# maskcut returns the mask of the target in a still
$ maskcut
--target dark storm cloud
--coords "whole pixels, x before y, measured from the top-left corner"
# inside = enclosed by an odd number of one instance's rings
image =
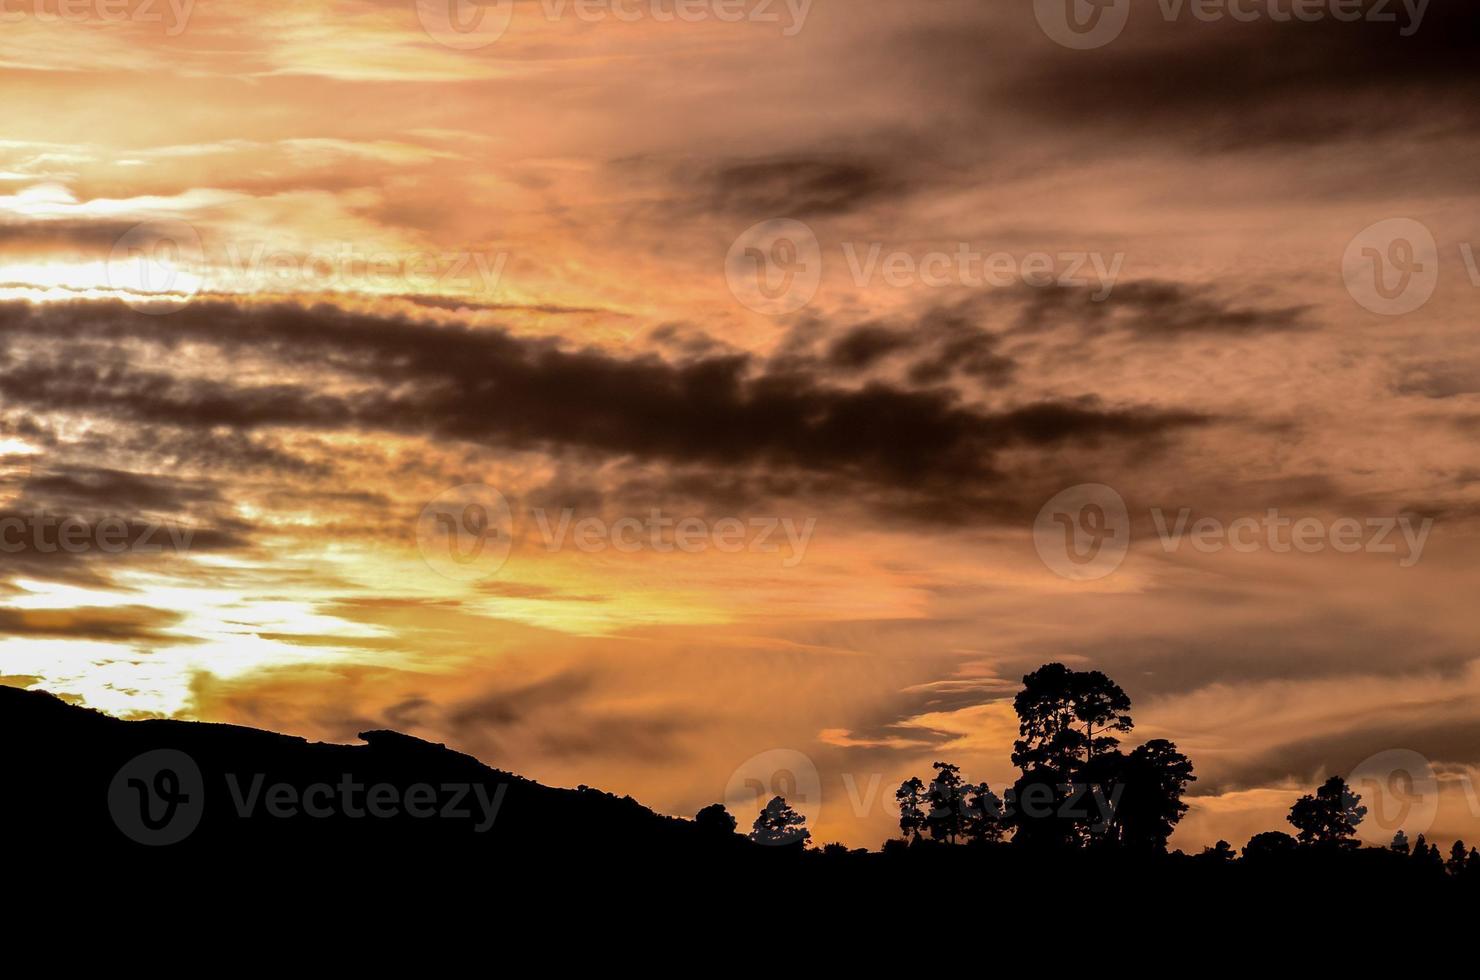
[[[108,253],[133,226],[134,222],[122,222],[87,220],[40,220],[20,222],[0,222],[0,255],[15,254],[25,256],[42,253],[91,254]]]
[[[882,360],[899,351],[909,349],[914,346],[914,340],[908,331],[875,324],[866,324],[854,328],[835,340],[828,351],[829,364],[844,370],[861,370],[873,367]]]
[[[862,485],[901,489],[960,487],[994,480],[993,457],[1007,449],[1061,450],[1114,443],[1148,447],[1209,420],[1197,413],[1167,409],[1106,406],[1091,398],[1032,403],[991,411],[972,406],[950,388],[912,388],[877,380],[850,389],[797,361],[769,364],[747,353],[705,356],[674,364],[654,356],[622,357],[591,349],[563,350],[550,340],[517,338],[501,330],[432,325],[403,319],[360,315],[324,306],[243,306],[196,304],[167,318],[135,313],[117,304],[0,305],[0,339],[46,339],[50,356],[6,357],[0,364],[0,396],[36,411],[80,412],[142,422],[246,430],[264,427],[395,431],[515,449],[571,450],[614,457],[743,471],[758,468],[845,477]],[[80,357],[77,347],[106,341],[155,343],[169,351],[187,343],[209,345],[316,376],[314,382],[236,385],[136,365],[121,354],[106,360]],[[990,340],[947,323],[936,331],[973,347],[989,355]],[[324,382],[331,373],[345,380],[336,393]],[[971,367],[971,358],[958,352],[952,359]]]
[[[997,385],[1009,380],[1017,366],[1011,358],[999,352],[999,338],[981,325],[987,318],[982,301],[976,300],[931,308],[909,323],[869,322],[847,329],[830,342],[822,359],[828,368],[844,374],[865,372],[894,360],[907,364],[907,378],[914,385],[932,385],[948,382],[958,375]]]
[[[1400,750],[1416,752],[1436,767],[1480,765],[1480,720],[1461,718],[1435,718],[1435,712],[1444,706],[1429,704],[1407,707],[1399,706],[1386,710],[1381,718],[1354,720],[1354,727],[1335,734],[1296,738],[1266,750],[1241,757],[1220,758],[1211,774],[1201,775],[1193,796],[1215,795],[1290,781],[1313,784],[1319,774],[1349,775],[1366,760],[1385,751]]]
[[[106,436],[90,434],[77,438],[73,444],[79,452],[121,453],[158,462],[164,468],[185,468],[216,473],[243,472],[283,477],[328,477],[333,467],[325,462],[307,459],[284,448],[269,437],[260,434],[217,428],[206,430],[192,428],[187,425],[151,425],[135,424],[126,432],[111,432]]]
[[[183,522],[174,518],[163,522],[99,505],[70,511],[53,507],[44,497],[24,496],[0,511],[0,580],[21,577],[101,588],[116,588],[112,573],[124,566],[139,567],[189,553],[209,553],[244,550],[250,546],[251,526],[235,519]],[[168,489],[155,490],[157,500],[164,503],[172,499]]]
[[[184,618],[182,613],[143,606],[132,605],[108,607],[78,607],[67,609],[0,609],[0,636],[11,636],[107,642],[146,642],[152,645],[191,643],[198,641],[189,637],[170,634],[164,631],[179,624]]]
[[[710,212],[751,217],[758,221],[776,217],[808,218],[846,213],[905,194],[911,187],[910,181],[893,165],[869,158],[786,155],[762,159],[724,162],[700,172],[701,199]]]
[[[1473,364],[1448,362],[1417,365],[1408,368],[1394,386],[1395,394],[1415,396],[1438,400],[1453,398],[1459,396],[1480,393],[1480,368]]]
[[[76,412],[154,424],[190,424],[197,427],[255,428],[265,426],[321,426],[329,429],[345,418],[346,406],[341,400],[319,395],[304,386],[284,385],[233,386],[151,370],[128,363],[101,364],[87,359],[88,352],[73,347],[52,358],[31,357],[23,362],[12,358],[0,366],[0,392],[8,402],[46,411]]]
[[[1476,118],[1475,100],[1480,84],[1473,62],[1480,51],[1480,9],[1469,3],[1430,2],[1416,31],[1404,38],[1409,19],[1403,4],[1392,0],[1366,0],[1363,6],[1397,15],[1397,23],[1364,19],[1347,24],[1329,14],[1317,22],[1277,21],[1267,15],[1245,24],[1226,14],[1219,22],[1203,22],[1193,16],[1194,0],[1180,3],[1180,16],[1169,22],[1162,13],[1172,0],[1135,0],[1126,33],[1105,47],[1089,51],[1066,50],[1040,36],[1032,42],[1033,58],[1000,85],[1000,95],[1031,111],[1092,126],[1108,123],[1156,137],[1169,136],[1212,148],[1309,143],[1372,136],[1374,132],[1420,129],[1467,135]],[[1267,12],[1268,3],[1243,4]],[[1031,30],[1032,11],[1022,14]]]
[[[1120,284],[1104,299],[1095,299],[1095,290],[1088,287],[1022,286],[1012,298],[1022,305],[1013,332],[1030,333],[1068,324],[1091,336],[1121,331],[1137,341],[1171,341],[1199,335],[1245,336],[1311,329],[1310,307],[1304,305],[1272,307],[1244,305],[1218,293],[1214,289],[1153,280]]]
[[[889,39],[887,54],[895,83],[943,121],[925,140],[940,146],[965,133],[960,152],[968,155],[1007,130],[1004,118],[1011,112],[1022,125],[1082,134],[1096,142],[1096,155],[1117,151],[1107,136],[1176,143],[1203,151],[1305,147],[1323,142],[1370,141],[1381,135],[1472,138],[1480,76],[1472,69],[1480,44],[1480,8],[1468,2],[1428,1],[1417,30],[1404,37],[1410,18],[1404,0],[1361,0],[1364,11],[1382,7],[1397,22],[1340,22],[1324,4],[1322,20],[1273,20],[1268,0],[1239,0],[1239,10],[1254,8],[1261,16],[1245,24],[1226,11],[1216,23],[1194,17],[1195,0],[1133,0],[1126,30],[1103,48],[1071,51],[1048,38],[1036,22],[1032,3],[966,6],[948,23],[928,23]],[[1431,179],[1436,174],[1432,159],[1422,156],[1407,162]],[[1180,13],[1169,21],[1163,10],[1170,6]],[[1469,171],[1448,167],[1452,180]]]
[[[1340,677],[1381,677],[1397,679],[1418,669],[1458,676],[1474,652],[1441,634],[1429,635],[1409,628],[1384,624],[1379,618],[1356,615],[1349,609],[1334,605],[1316,608],[1298,617],[1299,630],[1288,623],[1269,624],[1246,622],[1231,626],[1211,622],[1200,624],[1194,636],[1178,637],[1127,628],[1119,635],[1076,639],[1064,652],[1100,666],[1118,679],[1135,700],[1182,696],[1215,684],[1235,686],[1263,681],[1296,681]],[[1269,592],[1253,584],[1240,589],[1180,588],[1170,600],[1221,605],[1226,610],[1246,608],[1251,618],[1261,614]]]
[[[482,734],[522,722],[531,714],[550,707],[565,708],[593,690],[594,675],[587,671],[568,671],[550,677],[505,689],[491,691],[446,708],[446,722],[453,732]]]
[[[647,334],[647,339],[663,351],[680,358],[688,359],[725,352],[735,352],[731,346],[711,336],[701,329],[690,324],[678,323],[664,323],[654,328]]]
[[[1239,337],[1313,329],[1310,307],[1242,304],[1214,288],[1153,280],[1120,284],[1106,297],[1092,286],[1021,286],[978,294],[959,301],[934,305],[913,316],[872,320],[834,331],[814,320],[795,327],[771,365],[840,376],[863,375],[899,364],[907,381],[920,387],[966,378],[998,387],[1012,379],[1019,365],[1003,343],[1063,327],[1089,339],[1115,333],[1139,341],[1171,344],[1207,336]]]
[[[46,501],[49,506],[66,506],[84,508],[105,508],[128,511],[157,511],[177,513],[203,503],[218,503],[221,499],[218,489],[208,484],[105,468],[85,466],[58,470],[34,477],[25,483],[23,492],[28,499]]]
[[[578,729],[544,732],[536,739],[543,754],[562,759],[627,760],[641,763],[674,762],[691,754],[685,747],[691,745],[700,723],[692,718],[676,717],[666,714],[659,716],[614,715],[591,717]]]
[[[532,734],[541,754],[554,758],[641,761],[674,760],[685,756],[683,745],[703,723],[684,712],[664,709],[648,713],[619,713],[597,704],[601,687],[593,670],[573,669],[536,681],[486,692],[480,696],[444,708],[444,723],[438,727],[455,743],[483,745],[485,752],[497,753],[503,740],[519,734]]]
[[[482,302],[454,297],[414,294],[408,294],[395,297],[417,306],[450,311],[468,310],[492,312],[522,312],[552,315],[599,315],[617,317],[626,317],[631,315],[621,311],[595,307],[576,307],[553,304],[522,304]]]

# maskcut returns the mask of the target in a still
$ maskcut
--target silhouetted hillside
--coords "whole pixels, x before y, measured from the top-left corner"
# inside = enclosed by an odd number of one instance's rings
[[[0,687],[0,736],[7,748],[4,778],[10,799],[32,802],[4,808],[4,838],[31,842],[31,849],[100,857],[193,860],[217,855],[282,857],[296,853],[318,861],[439,857],[528,863],[583,861],[623,865],[657,854],[716,853],[754,846],[737,834],[703,836],[695,822],[660,816],[632,800],[589,789],[558,790],[486,766],[470,756],[393,731],[364,732],[364,745],[334,745],[236,726],[164,720],[126,721],[70,705],[49,694]]]
[[[1107,831],[1078,820],[1060,823],[964,807],[953,817],[951,800],[996,798],[985,785],[964,784],[956,767],[938,763],[930,785],[914,779],[901,786],[903,836],[876,853],[830,845],[803,848],[798,819],[779,797],[766,810],[779,846],[764,846],[761,827],[746,838],[718,804],[687,820],[658,815],[635,801],[591,789],[557,790],[487,766],[465,754],[389,730],[362,733],[363,745],[325,744],[243,727],[175,721],[123,721],[37,693],[0,687],[0,743],[5,747],[0,834],[11,859],[51,876],[122,876],[168,887],[217,888],[271,899],[309,879],[341,889],[383,888],[404,898],[453,877],[488,876],[523,889],[622,892],[637,883],[724,889],[728,896],[802,887],[814,899],[921,892],[971,896],[995,909],[1035,907],[1087,888],[1092,893],[1210,899],[1252,894],[1281,899],[1309,886],[1336,892],[1377,889],[1390,894],[1475,893],[1480,869],[1446,869],[1436,849],[1412,852],[1298,841],[1283,832],[1260,834],[1239,853],[1226,845],[1190,856],[1137,842],[1134,831],[1146,813],[1180,814],[1135,800],[1144,750],[1128,754],[1126,802]],[[1045,680],[1114,686],[1104,675],[1065,673],[1051,665],[1027,678],[1024,698],[1041,694]],[[1027,757],[1040,745],[1072,754],[1061,731],[1035,742],[1032,705],[1019,698],[1028,734],[1017,754]],[[1178,778],[1192,778],[1167,742],[1147,744]],[[1034,769],[1014,789],[1029,787],[1042,769]]]

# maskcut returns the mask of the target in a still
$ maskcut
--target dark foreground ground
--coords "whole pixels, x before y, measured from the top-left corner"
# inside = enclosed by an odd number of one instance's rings
[[[363,746],[328,745],[241,727],[172,721],[126,722],[67,704],[47,694],[0,687],[0,842],[11,896],[44,887],[54,903],[58,886],[123,887],[128,894],[216,901],[224,896],[277,907],[304,902],[353,913],[387,901],[503,907],[522,904],[570,914],[575,908],[614,908],[629,914],[661,901],[700,916],[708,907],[746,909],[776,927],[801,917],[847,909],[915,928],[958,917],[1065,916],[1067,921],[1123,912],[1188,915],[1234,904],[1247,910],[1331,906],[1358,913],[1432,899],[1469,907],[1480,890],[1474,880],[1432,872],[1397,854],[1371,848],[1338,853],[1309,848],[1265,858],[1228,861],[1178,854],[1136,859],[1112,853],[1037,854],[1020,847],[927,845],[873,852],[764,847],[732,832],[657,814],[632,800],[589,789],[557,790],[486,766],[467,755],[392,732],[365,732]]]

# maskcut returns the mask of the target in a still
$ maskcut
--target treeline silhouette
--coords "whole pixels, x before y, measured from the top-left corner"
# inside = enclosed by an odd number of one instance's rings
[[[1339,776],[1290,807],[1292,834],[1270,829],[1236,849],[1224,840],[1195,854],[1168,851],[1168,841],[1189,808],[1183,798],[1195,777],[1193,764],[1170,740],[1154,739],[1127,749],[1120,740],[1134,728],[1129,697],[1107,675],[1054,663],[1027,674],[1014,703],[1020,727],[1011,758],[1021,775],[1000,793],[945,761],[898,787],[899,835],[875,851],[814,842],[804,816],[780,795],[768,800],[746,834],[720,802],[704,807],[691,821],[659,815],[632,800],[582,786],[573,790],[546,787],[435,744],[393,732],[365,732],[360,746],[332,745],[235,726],[162,720],[122,721],[40,693],[0,687],[0,738],[5,746],[0,836],[19,858],[54,868],[110,866],[139,874],[198,877],[202,869],[227,869],[236,888],[281,887],[268,868],[309,868],[340,881],[411,882],[441,869],[496,868],[498,873],[610,883],[652,873],[759,889],[777,877],[841,890],[922,882],[1012,881],[1018,893],[1047,896],[1073,878],[1150,889],[1274,890],[1305,882],[1330,887],[1480,887],[1480,853],[1456,841],[1446,855],[1420,835],[1412,844],[1401,830],[1389,848],[1362,847],[1356,835],[1367,808]]]
[[[1167,842],[1189,807],[1182,798],[1195,778],[1192,762],[1169,740],[1154,739],[1123,753],[1118,736],[1133,729],[1128,695],[1100,671],[1076,671],[1055,662],[1026,675],[1013,704],[1020,723],[1012,760],[1022,773],[1000,798],[987,783],[969,783],[957,765],[936,761],[930,781],[915,776],[902,783],[895,795],[900,811],[900,837],[884,843],[883,856],[908,860],[933,851],[931,859],[1021,863],[1022,859],[1070,867],[1113,865],[1122,870],[1185,878],[1223,877],[1225,885],[1292,877],[1327,883],[1348,878],[1366,885],[1452,882],[1480,889],[1480,851],[1456,840],[1445,855],[1420,834],[1412,844],[1401,828],[1386,848],[1362,847],[1357,833],[1368,813],[1360,796],[1338,775],[1292,804],[1287,818],[1295,833],[1272,830],[1255,834],[1239,851],[1223,839],[1193,855],[1167,851]],[[822,854],[840,857],[847,848],[829,843]],[[757,825],[755,837],[771,833]],[[806,833],[793,830],[793,844]]]

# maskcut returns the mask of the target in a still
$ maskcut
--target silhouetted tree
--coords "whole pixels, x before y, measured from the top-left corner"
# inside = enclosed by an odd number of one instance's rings
[[[1480,850],[1471,847],[1467,860],[1464,877],[1467,881],[1474,882],[1480,881]]]
[[[1400,828],[1394,836],[1392,841],[1389,846],[1389,850],[1406,856],[1410,854],[1410,842],[1405,832]]]
[[[919,777],[912,777],[901,784],[895,795],[900,809],[899,825],[905,840],[919,840],[924,825],[925,785]]]
[[[1069,788],[1065,777],[1049,766],[1035,766],[1020,777],[1010,791],[1010,801],[1005,814],[1005,822],[1013,831],[1012,844],[1039,850],[1063,849],[1075,846],[1080,842],[1083,825],[1065,814],[1069,809]]]
[[[1301,843],[1350,848],[1360,846],[1355,838],[1356,828],[1366,816],[1367,808],[1360,803],[1360,797],[1352,792],[1341,777],[1333,776],[1313,794],[1302,797],[1291,808],[1288,821],[1300,831],[1297,836]]]
[[[908,853],[908,844],[905,840],[894,838],[885,840],[881,849],[881,853],[888,857],[897,859]]]
[[[699,832],[708,838],[725,839],[734,833],[737,827],[737,820],[722,804],[716,803],[705,807],[698,812],[694,818]]]
[[[810,832],[805,826],[806,818],[794,810],[783,797],[777,796],[770,801],[756,818],[750,836],[756,843],[773,846],[801,846],[811,840]]]
[[[1005,832],[1002,801],[990,788],[986,781],[969,787],[968,811],[964,833],[973,842],[996,843],[1001,841]]]
[[[1452,845],[1449,858],[1446,864],[1446,870],[1453,876],[1458,877],[1464,872],[1468,855],[1467,848],[1462,840],[1456,840]]]
[[[1094,829],[1109,831],[1109,839],[1135,850],[1164,851],[1167,841],[1189,807],[1182,800],[1188,783],[1195,780],[1191,761],[1169,740],[1154,739],[1124,755],[1112,751],[1096,757],[1083,768],[1083,780],[1097,796],[1096,809],[1105,804],[1112,808],[1109,826]],[[1097,812],[1093,819],[1102,819]]]
[[[1221,864],[1230,863],[1237,857],[1228,841],[1219,839],[1214,846],[1204,848],[1198,858],[1210,863]]]
[[[1012,762],[1025,772],[1037,765],[1049,766],[1063,773],[1072,773],[1080,763],[1088,760],[1098,753],[1116,748],[1120,742],[1109,732],[1129,732],[1134,724],[1129,716],[1130,700],[1122,689],[1100,671],[1073,671],[1061,663],[1052,663],[1024,676],[1024,687],[1015,698],[1014,707],[1019,719],[1020,738],[1015,742]]]
[[[1295,838],[1288,834],[1276,831],[1258,833],[1242,849],[1243,859],[1253,862],[1270,861],[1278,861],[1286,858],[1298,849],[1299,845]]]
[[[964,830],[967,813],[965,786],[958,766],[937,761],[933,766],[937,773],[928,787],[926,798],[929,808],[927,815],[927,825],[932,837],[954,843]]]
[[[1409,859],[1415,867],[1426,873],[1442,873],[1444,869],[1443,859],[1436,845],[1430,845],[1424,835],[1420,834],[1414,843],[1412,853]]]

